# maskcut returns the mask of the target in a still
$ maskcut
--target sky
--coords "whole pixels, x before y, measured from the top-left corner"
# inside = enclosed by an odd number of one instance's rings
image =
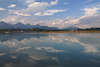
[[[35,25],[37,24],[44,25],[52,27],[67,28],[65,27],[75,26],[81,28],[87,28],[96,27],[100,27],[100,0],[0,0],[0,21],[5,21],[6,23],[15,24],[19,23]]]

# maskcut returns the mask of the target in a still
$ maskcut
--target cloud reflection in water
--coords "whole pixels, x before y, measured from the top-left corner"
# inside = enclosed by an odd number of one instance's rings
[[[34,66],[39,67],[43,66],[44,67],[67,67],[65,66],[73,67],[72,64],[79,65],[76,67],[80,67],[80,64],[86,64],[90,66],[93,63],[92,67],[94,65],[100,66],[98,65],[100,64],[93,61],[94,60],[99,62],[100,58],[99,59],[100,53],[100,49],[99,51],[100,46],[98,45],[100,42],[99,37],[98,39],[99,34],[16,34],[10,35],[10,34],[8,35],[0,35],[0,37],[2,36],[2,38],[0,38],[0,62],[1,67],[32,67]],[[88,43],[87,41],[88,38]],[[93,41],[94,43],[91,42]],[[99,60],[96,59],[98,58]],[[96,40],[96,44],[95,42]],[[89,62],[90,64],[88,64]],[[22,36],[19,36],[20,35]]]

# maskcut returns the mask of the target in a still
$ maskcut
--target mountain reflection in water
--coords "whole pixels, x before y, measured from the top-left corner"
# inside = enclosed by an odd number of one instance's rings
[[[23,33],[18,33],[16,34],[0,34],[0,67],[100,67],[100,34],[96,33],[91,33],[71,34],[61,34],[54,33],[56,34],[37,33],[33,33],[27,34],[28,33],[22,34]]]

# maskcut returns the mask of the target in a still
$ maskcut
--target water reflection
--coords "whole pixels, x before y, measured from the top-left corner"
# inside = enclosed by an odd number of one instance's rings
[[[28,33],[23,34],[19,33],[17,34],[4,34],[6,35],[1,34],[0,37],[0,67],[100,67],[100,34],[94,33],[96,34],[91,33],[93,34],[86,33],[82,34],[52,34],[34,33],[26,34]]]

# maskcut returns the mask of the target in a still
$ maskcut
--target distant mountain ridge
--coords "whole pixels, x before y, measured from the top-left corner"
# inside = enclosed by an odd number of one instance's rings
[[[54,30],[58,30],[58,28],[56,27],[54,27],[42,26],[38,24],[36,25],[24,24],[23,24],[20,22],[16,24],[9,24],[5,22],[1,21],[0,24],[0,29],[41,29]]]
[[[73,25],[65,28],[59,29],[58,27],[54,27],[42,26],[38,24],[37,25],[23,24],[20,22],[16,24],[11,24],[1,21],[0,24],[0,29],[33,29],[46,30],[100,30],[100,28],[90,28],[82,29],[77,27]]]
[[[3,22],[0,22],[0,29],[12,29],[13,27],[13,25]]]

